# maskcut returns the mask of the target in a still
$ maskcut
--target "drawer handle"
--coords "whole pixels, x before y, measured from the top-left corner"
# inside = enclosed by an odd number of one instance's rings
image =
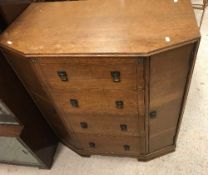
[[[120,127],[121,131],[127,131],[128,130],[128,126],[125,124],[121,124]]]
[[[149,117],[152,119],[156,118],[157,116],[157,111],[152,111],[149,113]]]
[[[71,106],[74,107],[79,107],[79,104],[77,99],[70,99]]]
[[[124,102],[122,101],[116,101],[115,104],[116,104],[116,108],[119,109],[123,109],[124,107]]]
[[[130,150],[130,146],[128,145],[123,145],[125,151],[129,151]]]
[[[97,145],[93,142],[89,142],[90,149],[91,148],[95,148],[96,146]]]
[[[121,80],[121,76],[119,71],[112,71],[111,74],[113,81],[114,82],[120,82]]]
[[[66,71],[58,71],[57,73],[58,75],[62,82],[63,81],[68,81],[68,77]]]
[[[88,124],[85,122],[80,122],[80,127],[84,129],[87,129],[88,128]]]

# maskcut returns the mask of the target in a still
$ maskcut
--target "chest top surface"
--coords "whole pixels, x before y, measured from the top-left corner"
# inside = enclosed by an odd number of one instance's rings
[[[199,38],[200,36],[198,28],[195,19],[191,4],[188,0],[101,0],[87,0],[85,1],[35,3],[31,4],[24,12],[3,34],[0,41],[2,46],[11,48],[20,52],[26,55],[38,55],[75,54],[115,54],[119,53],[144,55],[156,51]]]

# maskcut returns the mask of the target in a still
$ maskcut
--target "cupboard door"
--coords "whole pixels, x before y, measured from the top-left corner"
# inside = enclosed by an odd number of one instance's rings
[[[182,47],[171,50],[155,55],[150,58],[150,111],[149,115],[150,119],[150,134],[149,132],[150,140],[150,151],[154,151],[163,147],[170,145],[172,145],[176,130],[178,121],[180,114],[183,97],[187,80],[188,73],[190,68],[191,57],[191,53],[193,49],[194,44],[190,44]]]

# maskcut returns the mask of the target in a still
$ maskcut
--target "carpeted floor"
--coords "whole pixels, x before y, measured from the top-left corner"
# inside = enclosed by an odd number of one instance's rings
[[[40,170],[36,168],[24,167],[0,164],[0,175],[207,175],[208,173],[208,9],[201,29],[202,38],[200,47],[195,68],[190,91],[178,141],[176,152],[164,156],[148,162],[139,162],[135,159],[127,158],[107,157],[99,156],[93,156],[90,158],[82,158],[72,151],[61,145],[58,152],[52,170]]]

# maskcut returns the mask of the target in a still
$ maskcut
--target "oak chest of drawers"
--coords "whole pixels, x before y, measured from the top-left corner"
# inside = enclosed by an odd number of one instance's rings
[[[86,1],[80,1],[45,3],[35,3],[29,6],[26,10],[7,30],[1,37],[1,44],[3,52],[21,80],[46,118],[62,141],[73,150],[83,156],[89,156],[94,154],[127,156],[136,157],[140,160],[148,160],[175,150],[176,141],[192,74],[200,36],[190,2],[185,0],[177,1],[170,1],[162,0],[158,1],[136,0],[123,1],[113,0],[90,0]]]

